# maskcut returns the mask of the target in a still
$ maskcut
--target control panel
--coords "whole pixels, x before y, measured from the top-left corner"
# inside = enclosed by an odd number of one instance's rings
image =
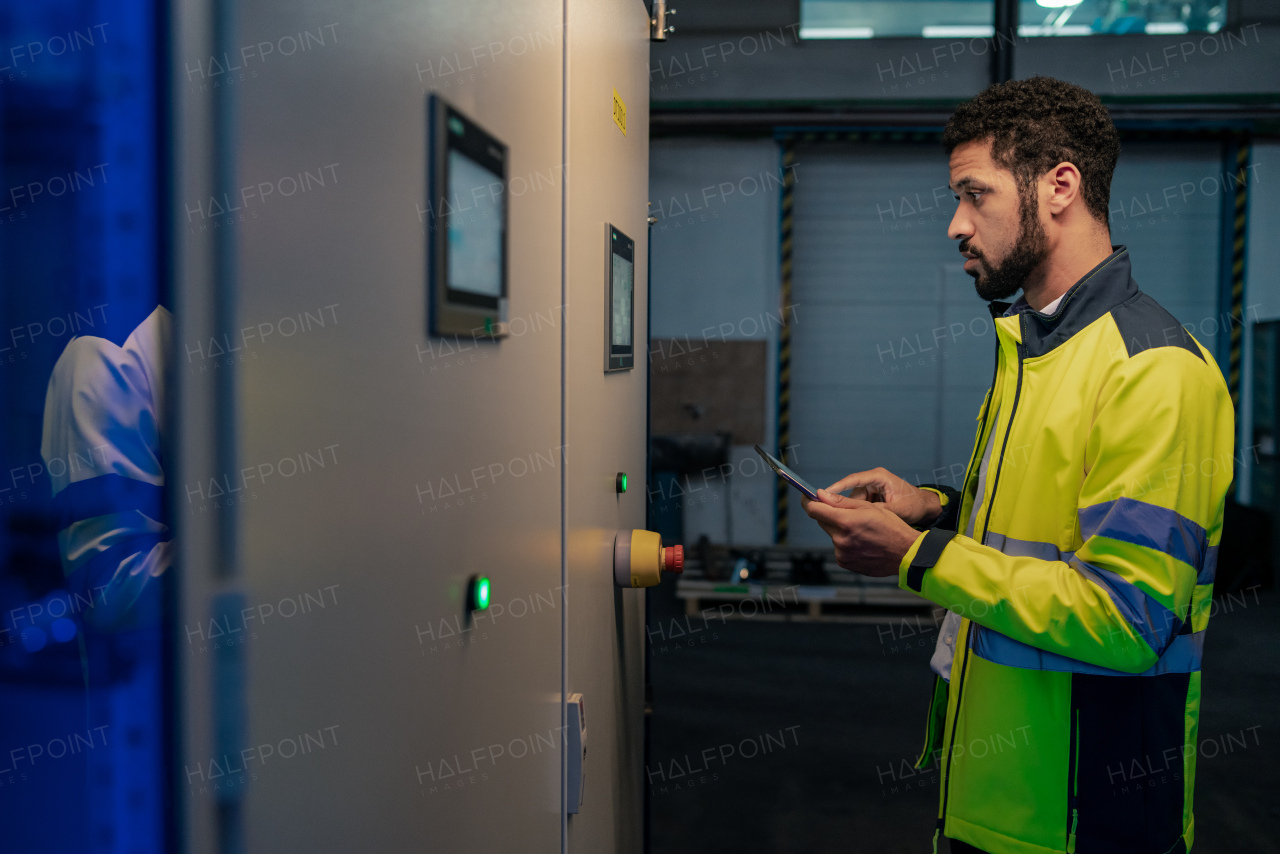
[[[508,212],[507,185],[508,147],[434,93],[428,100],[428,198],[423,216],[427,245],[427,293],[429,334],[436,336],[464,336],[481,339],[494,339],[506,336],[508,271],[507,250]]]
[[[607,246],[606,296],[605,371],[610,372],[629,370],[634,367],[634,322],[635,244],[633,240],[613,226],[606,224]]]

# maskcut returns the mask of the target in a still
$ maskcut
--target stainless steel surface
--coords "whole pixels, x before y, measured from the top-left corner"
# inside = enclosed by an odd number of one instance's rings
[[[560,731],[559,411],[559,195],[552,189],[510,195],[511,318],[552,317],[548,327],[496,343],[428,340],[424,331],[424,246],[419,215],[425,178],[424,98],[433,85],[510,146],[512,177],[551,171],[561,162],[557,93],[560,88],[560,7],[551,1],[432,4],[387,1],[367,4],[280,2],[243,8],[244,43],[336,21],[340,36],[330,53],[318,49],[272,68],[241,91],[244,184],[335,163],[333,182],[263,214],[243,229],[241,317],[249,325],[333,305],[336,321],[244,366],[243,462],[246,466],[332,446],[330,465],[262,491],[244,507],[244,581],[266,603],[336,584],[333,609],[264,628],[250,657],[250,717],[255,740],[270,742],[293,733],[337,725],[335,745],[262,771],[249,798],[248,850],[559,850]],[[466,577],[477,570],[491,577],[493,602],[508,612],[449,634],[463,615]],[[543,49],[490,60],[489,44],[545,34]],[[515,602],[553,602],[516,618]],[[444,64],[476,70],[445,73]]]
[[[249,606],[275,606],[277,618],[257,621],[243,637],[249,668],[249,751],[299,740],[305,750],[249,764],[244,841],[248,851],[560,850],[561,688],[560,475],[560,242],[562,7],[551,0],[457,4],[301,2],[240,3],[236,39],[248,58],[231,54],[237,92],[237,188],[252,188],[238,218],[238,327],[279,329],[273,338],[251,340],[239,357],[239,474],[276,471],[239,494],[242,578]],[[501,343],[428,339],[425,334],[425,98],[433,87],[511,145],[511,320],[525,322]],[[494,603],[484,619],[465,621],[466,578],[477,571],[491,577]],[[207,750],[199,721],[189,726],[191,765]],[[193,827],[204,827],[212,798],[191,799]],[[196,299],[203,289],[195,271],[182,287]],[[280,618],[282,603],[303,602],[303,610]],[[187,668],[197,676],[208,663],[192,655]],[[188,431],[212,430],[184,413]],[[278,48],[261,60],[259,45]],[[190,107],[202,94],[183,94]]]
[[[648,21],[644,4],[630,0],[568,0],[569,194],[567,212],[568,332],[566,350],[568,569],[568,691],[584,693],[591,711],[590,781],[583,810],[568,821],[568,851],[584,854],[639,852],[642,838],[643,591],[616,589],[612,569],[614,534],[620,529],[644,528],[646,489],[633,489],[619,496],[613,486],[617,471],[644,472],[647,361],[637,358],[637,369],[604,375],[600,368],[600,337],[604,331],[606,245],[601,232],[608,221],[635,240],[635,306],[646,306],[648,115]],[[613,89],[627,105],[627,135],[611,120]],[[636,315],[634,333],[637,350],[648,340],[647,317]]]
[[[215,261],[219,244],[212,232],[185,227],[180,216],[184,200],[213,198],[218,105],[212,98],[173,93],[174,152],[172,200],[177,222],[175,233],[174,339],[177,343],[208,340],[217,329]],[[190,626],[210,617],[214,595],[224,587],[220,569],[220,532],[217,514],[191,515],[183,505],[183,497],[170,488],[168,498],[175,510],[178,626]],[[174,388],[168,416],[176,426],[174,482],[186,484],[217,470],[220,423],[217,380],[209,374],[179,369],[174,371]],[[176,651],[176,689],[183,740],[178,759],[184,768],[206,761],[214,752],[212,665],[209,656],[181,638]],[[176,81],[181,79],[182,58],[212,56],[215,52],[212,0],[182,0],[174,5],[170,34],[174,57],[170,71]],[[183,844],[190,854],[211,854],[218,850],[217,807],[215,793],[180,784],[177,800]]]
[[[248,731],[242,757],[214,757],[212,657],[195,646],[181,650],[184,766],[236,759],[237,778],[182,792],[189,850],[522,851],[637,851],[641,841],[642,592],[613,589],[613,532],[643,526],[645,490],[615,495],[616,472],[644,470],[645,382],[641,371],[601,375],[603,222],[643,236],[647,179],[647,16],[643,4],[496,0],[458,5],[379,0],[354,6],[337,0],[230,3],[237,25],[217,75],[191,80],[187,70],[215,55],[211,5],[192,1],[175,10],[177,131],[182,182],[177,191],[179,341],[200,340],[218,329],[210,260],[218,245],[233,245],[237,351],[183,374],[181,479],[228,477],[240,488],[218,501],[184,507],[181,623],[207,619],[212,597],[230,583],[216,580],[217,520],[234,513],[245,615],[234,638],[247,662]],[[509,145],[510,262],[508,336],[499,342],[427,338],[425,330],[425,101],[433,88]],[[564,815],[563,656],[568,656],[568,687],[593,699],[591,782],[581,815]],[[227,219],[188,224],[182,210],[217,193],[213,167],[219,133],[233,145],[236,167]],[[491,607],[466,615],[467,579],[477,573],[492,579]],[[212,375],[235,370],[236,408],[220,414]],[[244,827],[218,835],[219,803],[244,800]],[[629,105],[628,136],[610,119],[613,87]],[[210,451],[221,437],[236,449],[236,465],[224,473]],[[234,85],[236,111],[219,114],[211,90]],[[563,558],[574,598],[567,624]],[[640,242],[635,281],[646,281]],[[634,339],[648,339],[640,317]]]

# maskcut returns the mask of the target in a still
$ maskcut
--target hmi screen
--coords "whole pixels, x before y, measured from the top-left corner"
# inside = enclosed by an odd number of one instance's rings
[[[613,260],[612,283],[613,323],[611,346],[629,348],[632,343],[632,311],[634,280],[634,265],[630,260],[615,256]]]
[[[490,171],[457,150],[449,150],[447,184],[457,201],[456,209],[444,217],[447,229],[448,289],[497,299],[502,295],[502,206],[505,200],[501,176]]]
[[[607,281],[606,372],[630,369],[634,366],[634,304],[635,300],[634,263],[634,241],[612,226],[606,225],[609,264]]]
[[[462,335],[478,338],[504,337],[507,301],[508,147],[434,93],[428,101],[428,194],[425,218],[428,255],[428,332],[435,336]]]

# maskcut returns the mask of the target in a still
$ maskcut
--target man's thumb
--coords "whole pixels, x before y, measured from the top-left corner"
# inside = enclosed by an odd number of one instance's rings
[[[822,503],[835,508],[842,509],[857,509],[869,506],[869,502],[862,499],[845,496],[820,488],[817,492],[819,499]]]
[[[847,506],[845,502],[849,500],[844,496],[830,492],[825,489],[820,488],[817,492],[819,498],[824,504],[838,508],[842,508]]]

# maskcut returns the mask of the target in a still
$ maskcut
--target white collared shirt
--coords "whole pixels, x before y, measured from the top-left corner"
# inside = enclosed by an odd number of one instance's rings
[[[950,681],[951,666],[954,658],[954,645],[962,619],[958,614],[948,611],[939,628],[939,635],[931,661],[931,668],[945,680]],[[973,537],[974,525],[982,506],[995,429],[989,435],[983,458],[980,466],[976,497],[965,535]],[[1066,293],[1064,293],[1037,312],[1043,316],[1050,316],[1055,312]]]

